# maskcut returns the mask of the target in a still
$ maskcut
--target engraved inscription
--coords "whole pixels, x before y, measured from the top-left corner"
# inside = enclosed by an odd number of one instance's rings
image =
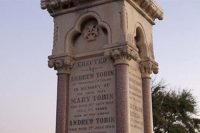
[[[131,132],[139,133],[143,132],[143,109],[142,92],[142,82],[141,75],[140,71],[139,66],[136,62],[132,61],[131,60],[131,64],[129,70],[129,91],[130,109],[130,126]]]
[[[83,59],[76,61],[71,74],[70,78],[70,82],[69,111],[69,116],[68,125],[69,127],[68,132],[71,133],[114,133],[116,128],[115,107],[115,85],[114,87],[115,81],[115,72],[112,63],[109,59],[102,57],[96,57],[88,59]]]

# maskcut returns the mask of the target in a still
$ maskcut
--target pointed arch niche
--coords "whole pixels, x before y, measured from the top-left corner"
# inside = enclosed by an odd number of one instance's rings
[[[138,49],[138,54],[139,52],[140,59],[145,59],[149,57],[149,52],[147,44],[146,36],[143,28],[141,24],[137,23],[136,25],[134,38],[135,40],[135,44]]]
[[[82,54],[84,53],[97,51],[103,49],[104,46],[107,45],[111,44],[111,33],[109,25],[103,21],[102,20],[98,14],[94,12],[89,12],[79,17],[74,26],[67,34],[66,36],[65,47],[65,53],[68,53],[72,55]]]

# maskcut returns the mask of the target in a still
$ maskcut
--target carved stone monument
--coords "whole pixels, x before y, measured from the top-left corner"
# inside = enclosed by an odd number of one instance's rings
[[[152,0],[41,0],[41,8],[46,9],[54,19],[54,41],[52,55],[50,55],[48,64],[50,68],[54,68],[57,72],[58,77],[57,98],[56,133],[153,133],[152,107],[151,92],[150,85],[151,79],[150,74],[158,72],[158,65],[154,59],[152,32],[152,27],[155,19],[162,19],[163,13],[159,6]]]

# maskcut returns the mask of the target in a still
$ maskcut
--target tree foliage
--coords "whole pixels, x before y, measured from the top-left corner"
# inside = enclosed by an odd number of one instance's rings
[[[196,111],[197,104],[195,99],[191,92],[186,90],[182,90],[181,92],[178,92],[174,90],[170,91],[166,90],[168,89],[166,85],[162,82],[152,86],[152,90],[153,110],[154,128],[154,132],[157,133],[200,133],[200,119],[197,118],[197,109]]]

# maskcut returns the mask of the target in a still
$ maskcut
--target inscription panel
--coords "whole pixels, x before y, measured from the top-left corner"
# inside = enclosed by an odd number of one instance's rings
[[[76,61],[71,73],[70,80],[70,91],[69,89],[70,94],[69,99],[69,109],[68,132],[71,133],[115,133],[116,128],[115,109],[115,73],[114,68],[112,63],[109,59],[102,57],[95,57],[88,59],[83,59]]]
[[[129,102],[130,120],[130,128],[131,132],[137,133],[141,133],[144,132],[143,123],[143,108],[142,91],[142,82],[141,73],[139,68],[139,64],[134,61],[131,61],[129,69]]]

